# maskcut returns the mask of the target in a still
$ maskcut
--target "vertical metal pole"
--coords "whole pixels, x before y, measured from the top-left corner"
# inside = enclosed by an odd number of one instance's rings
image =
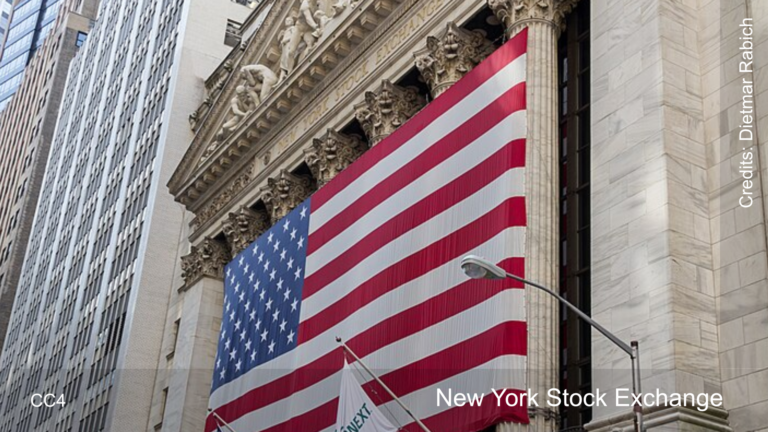
[[[641,378],[639,354],[639,345],[638,341],[631,341],[632,355],[631,353],[632,367],[632,373],[633,395],[642,395],[641,384]],[[635,432],[644,432],[644,428],[643,409],[642,404],[638,404],[632,407],[635,414]]]
[[[401,407],[417,424],[424,432],[431,432],[411,411],[392,391],[377,375],[373,373],[363,361],[337,336],[336,340],[343,348],[347,352],[357,361],[372,378],[379,383],[382,387]]]

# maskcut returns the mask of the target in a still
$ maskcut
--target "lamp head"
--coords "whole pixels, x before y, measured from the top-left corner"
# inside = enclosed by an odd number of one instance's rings
[[[461,261],[461,267],[467,276],[473,279],[505,279],[507,275],[506,271],[494,264],[484,259],[474,255],[466,255]]]

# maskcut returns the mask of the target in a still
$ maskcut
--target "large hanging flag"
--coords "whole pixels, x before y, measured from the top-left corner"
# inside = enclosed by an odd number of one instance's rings
[[[237,431],[333,431],[336,423],[344,356],[334,337],[340,336],[431,430],[445,432],[476,431],[501,421],[528,422],[526,406],[498,405],[491,390],[524,393],[526,363],[525,292],[517,281],[468,280],[460,269],[460,258],[470,253],[500,260],[499,265],[523,277],[526,221],[525,184],[526,89],[525,84],[527,32],[523,30],[386,139],[378,144],[271,228],[226,266],[224,310],[209,407]],[[363,385],[372,401],[392,416],[393,423],[413,432],[419,429],[375,381]],[[448,405],[438,394],[486,394],[482,404]],[[209,415],[205,432],[215,431],[216,423]]]
[[[345,360],[342,374],[335,432],[396,432],[397,430],[381,412],[371,399],[364,391],[353,374],[351,367]]]

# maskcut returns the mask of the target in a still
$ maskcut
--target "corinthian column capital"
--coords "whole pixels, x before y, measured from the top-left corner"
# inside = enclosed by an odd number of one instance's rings
[[[371,146],[375,145],[397,129],[401,125],[418,112],[426,103],[425,99],[415,90],[411,88],[404,88],[396,85],[387,80],[383,80],[382,85],[378,93],[366,92],[365,101],[354,106],[356,118],[360,123],[368,138]]]
[[[305,161],[309,167],[317,181],[319,187],[328,182],[363,154],[367,148],[366,143],[357,136],[349,136],[329,129],[323,137],[314,139],[311,147],[305,150]]]
[[[487,40],[481,31],[470,31],[460,28],[453,22],[449,22],[445,30],[437,36],[428,36],[427,41],[427,47],[415,53],[415,64],[430,87],[433,97],[437,97],[448,88],[459,80],[470,70],[496,49],[491,42]]]
[[[269,228],[270,220],[269,216],[264,212],[257,212],[243,205],[237,212],[228,214],[228,218],[224,221],[223,228],[223,232],[230,246],[232,258],[245,249],[248,245]]]
[[[280,174],[276,177],[267,179],[267,186],[263,187],[261,197],[269,212],[273,224],[281,219],[297,206],[312,193],[312,183],[310,177],[298,176],[285,170],[281,170]]]
[[[499,19],[503,22],[509,33],[513,33],[517,27],[528,21],[543,21],[551,23],[559,33],[564,27],[564,17],[568,13],[576,6],[579,0],[487,0],[489,7]]]
[[[220,242],[211,238],[206,237],[201,244],[191,247],[191,251],[188,255],[181,257],[182,276],[185,281],[185,285],[189,286],[201,278],[206,276],[220,279],[223,278],[223,269],[230,257],[229,250]]]

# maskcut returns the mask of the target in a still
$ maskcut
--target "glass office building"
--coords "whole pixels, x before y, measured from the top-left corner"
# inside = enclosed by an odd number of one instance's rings
[[[17,89],[22,79],[25,67],[34,52],[42,43],[54,22],[61,2],[60,0],[25,0],[15,5],[4,41],[2,56],[0,63],[0,110],[4,109]]]

